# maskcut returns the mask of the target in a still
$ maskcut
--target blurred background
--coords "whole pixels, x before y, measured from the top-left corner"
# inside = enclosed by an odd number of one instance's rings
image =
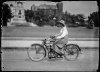
[[[2,10],[3,26],[7,26],[7,22],[10,22],[12,18],[19,14],[24,16],[25,16],[25,20],[28,22],[34,23],[35,24],[39,26],[49,25],[51,26],[55,26],[57,25],[57,21],[61,20],[62,19],[63,19],[68,27],[76,27],[81,26],[86,27],[90,29],[93,29],[94,26],[98,27],[99,25],[98,7],[98,2],[96,1],[64,1],[60,2],[44,1],[18,1],[20,2],[16,1],[9,1],[5,2],[1,5],[3,6]],[[19,13],[18,12],[19,10]]]

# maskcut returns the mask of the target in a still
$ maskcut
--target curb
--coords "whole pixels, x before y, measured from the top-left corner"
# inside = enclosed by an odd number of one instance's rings
[[[40,37],[42,38],[34,37],[1,37],[2,40],[34,40],[39,41],[43,39],[47,39],[47,37]],[[68,38],[69,41],[99,41],[99,38]]]
[[[34,43],[38,43],[41,44],[42,43],[41,39],[42,40],[46,38],[39,38],[25,37],[2,37],[1,40],[2,38],[1,43],[2,41],[1,47],[18,47],[16,48],[21,47],[30,47],[30,45]],[[68,43],[69,44],[73,43],[79,45],[81,47],[90,47],[88,48],[93,47],[99,47],[99,38],[69,38]]]
[[[30,47],[2,47],[1,50],[26,50]],[[99,49],[99,47],[79,47],[82,49]]]

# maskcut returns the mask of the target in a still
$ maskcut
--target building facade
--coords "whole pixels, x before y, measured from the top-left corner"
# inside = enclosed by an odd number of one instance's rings
[[[39,6],[35,6],[34,3],[31,7],[31,9],[32,11],[43,10],[45,15],[51,15],[49,16],[55,15],[58,20],[61,20],[62,16],[63,8],[63,3],[58,3],[55,5],[49,5],[43,4]]]
[[[14,5],[13,7],[12,3],[10,6],[12,13],[14,17],[23,18],[25,18],[24,11],[23,3],[22,2],[17,2],[15,7]]]
[[[11,11],[13,16],[13,18],[11,18],[11,22],[7,24],[9,25],[8,26],[16,25],[16,23],[26,23],[25,17],[25,13],[24,10],[25,12],[23,5],[23,3],[21,2],[16,2],[16,5],[10,4]]]

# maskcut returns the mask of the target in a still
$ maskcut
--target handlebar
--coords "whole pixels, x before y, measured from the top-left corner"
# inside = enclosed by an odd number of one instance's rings
[[[47,39],[43,39],[40,41],[47,41]]]
[[[50,40],[50,42],[55,42],[56,39],[52,39],[52,40]],[[47,41],[47,39],[42,39],[41,41],[46,42]],[[49,40],[48,41],[49,41]]]
[[[54,36],[50,36],[51,39],[54,39],[56,37]]]
[[[49,41],[51,42],[55,42],[55,40],[51,40],[53,41]]]
[[[56,41],[55,36],[50,36],[50,39],[42,39],[41,41],[45,42],[46,44],[47,41],[54,42]]]

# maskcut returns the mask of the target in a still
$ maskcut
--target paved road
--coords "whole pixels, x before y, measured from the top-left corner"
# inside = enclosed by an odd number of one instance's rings
[[[76,61],[67,61],[63,59],[61,60],[49,61],[49,60],[45,58],[46,59],[40,62],[33,62],[29,59],[27,55],[27,51],[25,50],[2,50],[2,70],[5,71],[46,71],[44,70],[49,71],[94,71],[98,69],[99,53],[99,49],[83,49],[82,52]]]

